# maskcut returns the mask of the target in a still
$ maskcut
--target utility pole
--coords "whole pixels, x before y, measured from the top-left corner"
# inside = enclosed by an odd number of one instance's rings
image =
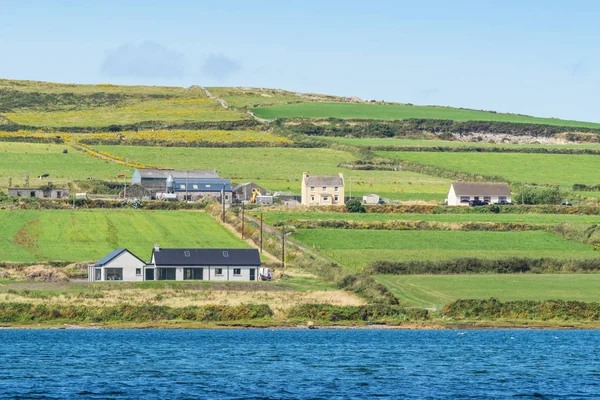
[[[225,194],[225,184],[223,184],[221,195],[222,209],[222,221],[225,222],[225,203],[224,198]]]
[[[282,264],[282,268],[285,268],[285,226],[283,226],[282,229],[282,256],[281,260]]]
[[[189,172],[190,171],[186,170],[186,188],[185,199],[186,203],[188,200],[188,184],[189,180],[188,179]]]
[[[241,229],[242,239],[244,239],[245,220],[245,205],[243,201],[242,203],[242,222],[241,220],[242,225]]]
[[[260,251],[262,255],[263,247],[263,214],[261,211],[260,216]]]
[[[524,204],[524,181],[522,181],[522,203],[520,204]]]
[[[351,201],[352,198],[352,177],[348,178],[350,179],[350,190],[349,197]]]

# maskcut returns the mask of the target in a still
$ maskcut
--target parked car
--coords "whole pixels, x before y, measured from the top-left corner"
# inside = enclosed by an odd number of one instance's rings
[[[501,205],[513,205],[513,203],[505,200],[501,200],[503,201],[499,201],[496,203],[494,204]]]
[[[469,202],[469,206],[485,206],[489,204],[487,201],[477,200],[470,200]]]
[[[566,206],[572,206],[572,203],[568,201],[565,201],[561,203],[561,205]]]

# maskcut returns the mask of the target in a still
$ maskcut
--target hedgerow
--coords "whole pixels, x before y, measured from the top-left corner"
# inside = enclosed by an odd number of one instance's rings
[[[457,300],[446,305],[440,313],[445,317],[457,319],[486,320],[506,319],[529,320],[558,320],[597,321],[600,317],[600,303],[589,303],[573,301],[554,300],[536,301],[526,301],[528,300],[502,302],[494,298],[482,300]]]
[[[427,310],[421,309],[408,309],[397,306],[383,305],[383,304],[359,306],[337,306],[326,304],[305,304],[292,307],[287,314],[288,318],[310,319],[311,320],[336,322],[339,321],[358,321],[356,320],[376,322],[384,320],[417,321],[422,321],[430,318]]]

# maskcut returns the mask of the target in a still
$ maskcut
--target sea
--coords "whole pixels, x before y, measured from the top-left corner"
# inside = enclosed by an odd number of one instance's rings
[[[600,331],[569,330],[276,330],[32,330],[0,329],[0,399],[318,399],[367,399],[372,398],[415,399],[600,399]]]

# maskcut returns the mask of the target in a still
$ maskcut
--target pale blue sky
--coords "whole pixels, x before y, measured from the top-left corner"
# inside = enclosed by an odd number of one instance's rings
[[[78,83],[101,83],[144,84],[269,87],[420,104],[437,104],[580,120],[600,121],[597,111],[600,86],[597,46],[600,41],[600,2],[578,0],[414,1],[312,1],[242,1],[64,0],[0,0],[0,77]]]

